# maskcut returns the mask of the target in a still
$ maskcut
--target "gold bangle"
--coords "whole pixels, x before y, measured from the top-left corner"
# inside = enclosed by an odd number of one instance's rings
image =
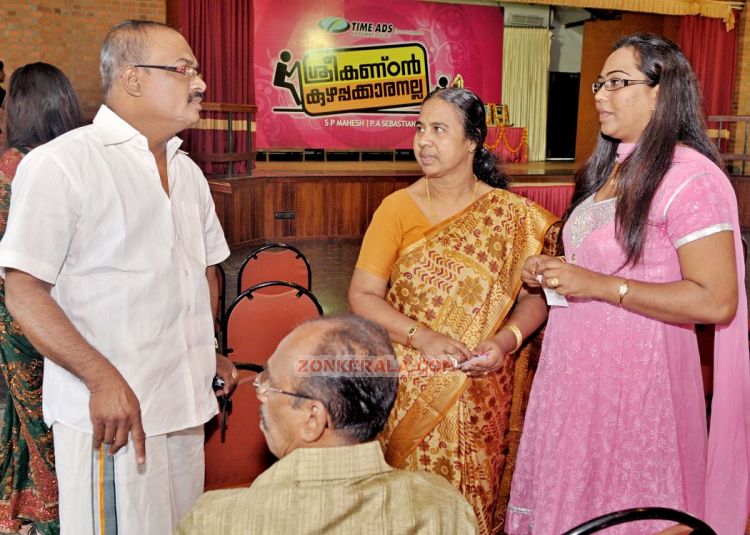
[[[629,279],[624,279],[622,283],[619,285],[618,290],[619,302],[619,306],[622,307],[623,303],[623,299],[629,291]]]
[[[523,342],[523,335],[521,331],[518,326],[512,323],[508,323],[502,327],[511,331],[514,335],[516,339],[516,344],[514,348],[510,353],[515,353],[521,346]]]
[[[406,345],[413,349],[417,349],[412,346],[411,341],[412,338],[418,329],[421,325],[418,323],[409,328],[407,332],[406,339]]]

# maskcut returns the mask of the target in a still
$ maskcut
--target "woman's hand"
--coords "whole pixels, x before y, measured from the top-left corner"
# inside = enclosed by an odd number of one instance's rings
[[[472,353],[466,345],[449,337],[434,331],[425,326],[420,325],[411,339],[411,346],[416,349],[424,356],[433,359],[437,358],[441,359],[448,360],[452,357],[460,363],[472,357]]]
[[[559,258],[549,257],[543,263],[541,269],[537,269],[537,274],[542,274],[542,286],[555,290],[559,295],[585,298],[598,297],[597,286],[607,276],[572,264],[566,263]]]
[[[528,257],[525,261],[522,271],[522,280],[529,288],[537,288],[541,286],[539,282],[536,278],[537,274],[541,273],[544,268],[545,263],[556,259],[556,257],[545,255],[536,255]]]
[[[495,339],[489,339],[479,343],[474,352],[476,354],[471,358],[461,364],[457,367],[468,375],[473,377],[486,375],[499,369],[503,363],[507,352]]]

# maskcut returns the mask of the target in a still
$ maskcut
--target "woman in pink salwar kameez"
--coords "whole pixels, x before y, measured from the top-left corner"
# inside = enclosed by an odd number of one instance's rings
[[[538,255],[527,260],[523,278],[529,287],[540,284],[568,297],[570,308],[554,307],[550,313],[538,370],[533,384],[514,476],[505,528],[510,533],[558,534],[594,517],[626,508],[656,506],[676,508],[706,520],[720,535],[742,534],[748,514],[748,420],[750,416],[750,375],[748,369],[747,316],[743,259],[735,196],[712,142],[706,137],[696,78],[678,47],[664,38],[647,34],[636,34],[619,39],[593,87],[602,133],[595,152],[579,174],[572,204],[566,216],[563,237],[566,260]],[[709,439],[699,358],[694,323],[717,323],[715,346],[715,388]],[[615,527],[611,533],[652,533],[670,524],[645,522]]]

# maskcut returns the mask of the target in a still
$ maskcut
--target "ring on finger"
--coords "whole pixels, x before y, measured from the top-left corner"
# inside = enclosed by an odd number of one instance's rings
[[[559,286],[559,280],[557,277],[553,277],[549,279],[548,284],[550,287],[555,288]]]
[[[238,373],[236,369],[233,369],[231,375],[233,381],[237,382],[238,378]]]

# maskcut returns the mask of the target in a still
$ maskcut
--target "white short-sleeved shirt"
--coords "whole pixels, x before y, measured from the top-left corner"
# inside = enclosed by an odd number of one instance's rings
[[[217,413],[217,403],[210,384],[215,373],[212,315],[205,269],[227,258],[229,250],[217,218],[207,182],[198,167],[179,148],[181,140],[175,137],[167,143],[170,196],[163,191],[157,167],[145,137],[104,105],[91,125],[76,129],[30,152],[22,161],[13,182],[11,208],[6,232],[0,244],[0,274],[4,275],[4,268],[16,268],[53,285],[52,296],[84,338],[117,367],[140,400],[144,430],[152,436],[200,425]],[[56,422],[84,432],[92,432],[89,410],[89,392],[82,381],[48,359],[44,362],[43,413],[48,426]]]

